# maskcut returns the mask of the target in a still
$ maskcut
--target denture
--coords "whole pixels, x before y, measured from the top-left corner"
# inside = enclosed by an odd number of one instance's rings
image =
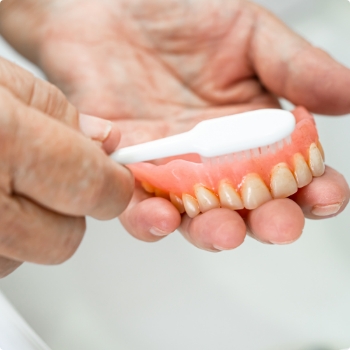
[[[301,106],[292,111],[296,119],[296,127],[290,138],[292,142],[281,142],[277,145],[264,147],[254,151],[247,151],[226,157],[225,161],[216,159],[204,162],[196,155],[190,155],[164,162],[159,165],[148,163],[140,163],[128,165],[134,174],[136,179],[140,181],[145,191],[169,200],[181,214],[186,212],[189,217],[193,218],[200,214],[212,209],[221,207],[236,210],[246,209],[251,210],[256,208],[270,200],[289,197],[311,182],[314,177],[322,176],[325,170],[323,149],[319,141],[316,126],[312,115]]]

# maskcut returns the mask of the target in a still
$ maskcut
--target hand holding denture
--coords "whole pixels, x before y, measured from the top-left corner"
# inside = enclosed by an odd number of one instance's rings
[[[22,52],[40,64],[50,79],[62,88],[72,102],[83,112],[116,121],[122,133],[120,148],[185,132],[202,120],[264,108],[280,108],[278,97],[283,97],[299,107],[294,112],[297,124],[292,143],[274,154],[260,154],[257,158],[242,159],[236,167],[219,166],[207,176],[203,171],[203,165],[177,160],[167,164],[146,164],[132,168],[136,176],[143,181],[144,189],[139,181],[130,205],[120,218],[123,224],[132,235],[144,241],[156,241],[178,229],[192,243],[199,248],[214,251],[236,248],[244,241],[247,231],[259,241],[280,244],[295,241],[301,235],[305,217],[316,219],[336,215],[343,210],[349,199],[349,188],[342,175],[323,164],[322,151],[311,113],[339,115],[350,112],[348,89],[350,85],[350,71],[294,33],[265,9],[247,1],[205,0],[190,1],[152,0],[105,1],[91,0],[81,7],[81,1],[59,2],[59,6],[37,7],[33,15],[39,20],[24,24],[22,35],[13,36],[10,22],[7,23],[7,38],[21,50],[20,40],[27,42]],[[31,7],[21,7],[22,3],[33,0],[17,0],[17,16],[23,16]],[[31,24],[41,22],[44,30],[39,31]],[[27,48],[38,48],[34,56]],[[184,209],[189,214],[180,214]]]

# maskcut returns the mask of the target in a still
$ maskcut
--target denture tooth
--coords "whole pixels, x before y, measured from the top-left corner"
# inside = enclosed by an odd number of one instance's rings
[[[270,185],[272,194],[274,198],[285,198],[297,192],[298,188],[297,184],[292,173],[288,167],[285,163],[280,163],[275,166],[272,171],[271,177],[271,181]]]
[[[267,187],[259,175],[253,173],[247,175],[244,180],[242,187],[241,192],[242,197],[245,208],[250,209],[254,209],[258,207],[264,203],[272,199],[272,197]]]
[[[233,187],[233,186],[228,183],[222,182],[219,187],[219,191],[218,189],[220,201],[223,208],[227,208],[233,210],[239,210],[244,208],[244,206],[242,200],[238,194]]]
[[[297,182],[298,187],[301,188],[309,184],[312,180],[312,174],[309,167],[306,162],[303,156],[299,153],[298,153],[294,155],[294,175]]]
[[[321,143],[319,142],[321,141],[317,141],[317,146],[320,152],[323,159],[324,162],[325,160],[325,155],[323,147]]]
[[[325,165],[323,160],[322,155],[315,143],[314,143],[310,145],[309,152],[309,166],[311,170],[313,176],[316,177],[323,175],[323,174],[325,170]]]
[[[182,199],[184,206],[186,212],[189,217],[192,218],[196,217],[200,212],[198,201],[193,197],[192,196],[187,194],[183,194],[182,197]]]
[[[141,185],[145,191],[149,193],[153,193],[155,192],[155,188],[153,186],[146,182],[141,182]]]
[[[169,200],[170,198],[168,192],[166,192],[158,188],[155,188],[155,192],[154,190],[156,197],[164,198]]]
[[[181,214],[185,212],[185,208],[182,199],[175,195],[176,194],[170,193],[170,198],[171,202],[180,213]]]
[[[195,186],[195,192],[198,202],[200,210],[203,213],[212,209],[216,208],[220,208],[220,202],[218,198],[213,192],[202,186]]]

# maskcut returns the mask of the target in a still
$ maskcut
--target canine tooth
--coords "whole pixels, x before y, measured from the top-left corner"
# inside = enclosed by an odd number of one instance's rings
[[[241,192],[242,197],[245,208],[250,209],[254,209],[258,207],[264,203],[272,199],[271,195],[267,187],[259,175],[253,173],[247,175],[244,180],[242,187]]]
[[[325,155],[324,150],[322,145],[318,140],[317,142],[317,146],[322,156],[323,160],[324,162],[325,160]]]
[[[155,188],[155,192],[154,190],[156,197],[159,197],[164,198],[169,200],[170,198],[169,199],[169,194],[166,192],[158,188]]]
[[[294,155],[294,175],[297,182],[298,187],[301,188],[309,184],[312,180],[312,174],[303,156],[299,153],[298,153]]]
[[[244,207],[243,203],[240,197],[233,187],[229,184],[224,182],[222,182],[219,187],[219,191],[218,189],[220,201],[223,208],[227,208],[233,210],[239,210],[244,208]]]
[[[195,192],[197,199],[200,211],[203,213],[210,210],[210,209],[219,208],[220,206],[220,202],[218,198],[213,192],[202,186],[195,186]]]
[[[180,213],[181,214],[185,212],[184,204],[183,203],[182,199],[175,195],[176,194],[170,193],[170,198],[171,202]]]
[[[196,217],[200,212],[198,201],[193,197],[192,196],[187,194],[183,194],[182,197],[182,199],[184,206],[186,212],[189,217],[192,218]]]
[[[297,184],[292,173],[286,164],[280,163],[273,168],[271,177],[271,181],[270,185],[272,194],[274,198],[285,198],[297,192],[298,188]]]
[[[310,145],[309,152],[309,166],[311,170],[313,176],[316,177],[323,175],[323,174],[325,170],[325,165],[320,151],[314,142]]]
[[[153,193],[155,192],[155,188],[153,186],[146,182],[141,182],[141,185],[145,191],[149,193]]]

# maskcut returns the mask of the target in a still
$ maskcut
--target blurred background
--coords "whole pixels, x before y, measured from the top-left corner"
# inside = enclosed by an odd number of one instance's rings
[[[53,350],[116,350],[177,350],[181,349],[262,350],[337,350],[350,346],[350,208],[338,217],[325,221],[308,221],[302,237],[295,244],[288,246],[267,246],[247,238],[245,243],[235,251],[212,254],[193,248],[177,233],[156,244],[141,243],[130,237],[116,220],[105,222],[89,220],[87,234],[79,250],[71,260],[60,266],[50,267],[27,264],[5,279],[0,281],[0,288],[28,322]],[[259,0],[281,17],[288,25],[315,45],[324,49],[342,63],[350,67],[350,3],[346,0],[314,0],[277,1]],[[350,117],[318,117],[317,122],[321,140],[326,151],[327,164],[336,168],[350,180]],[[42,77],[41,72],[14,52],[1,40],[0,55],[20,64]]]

